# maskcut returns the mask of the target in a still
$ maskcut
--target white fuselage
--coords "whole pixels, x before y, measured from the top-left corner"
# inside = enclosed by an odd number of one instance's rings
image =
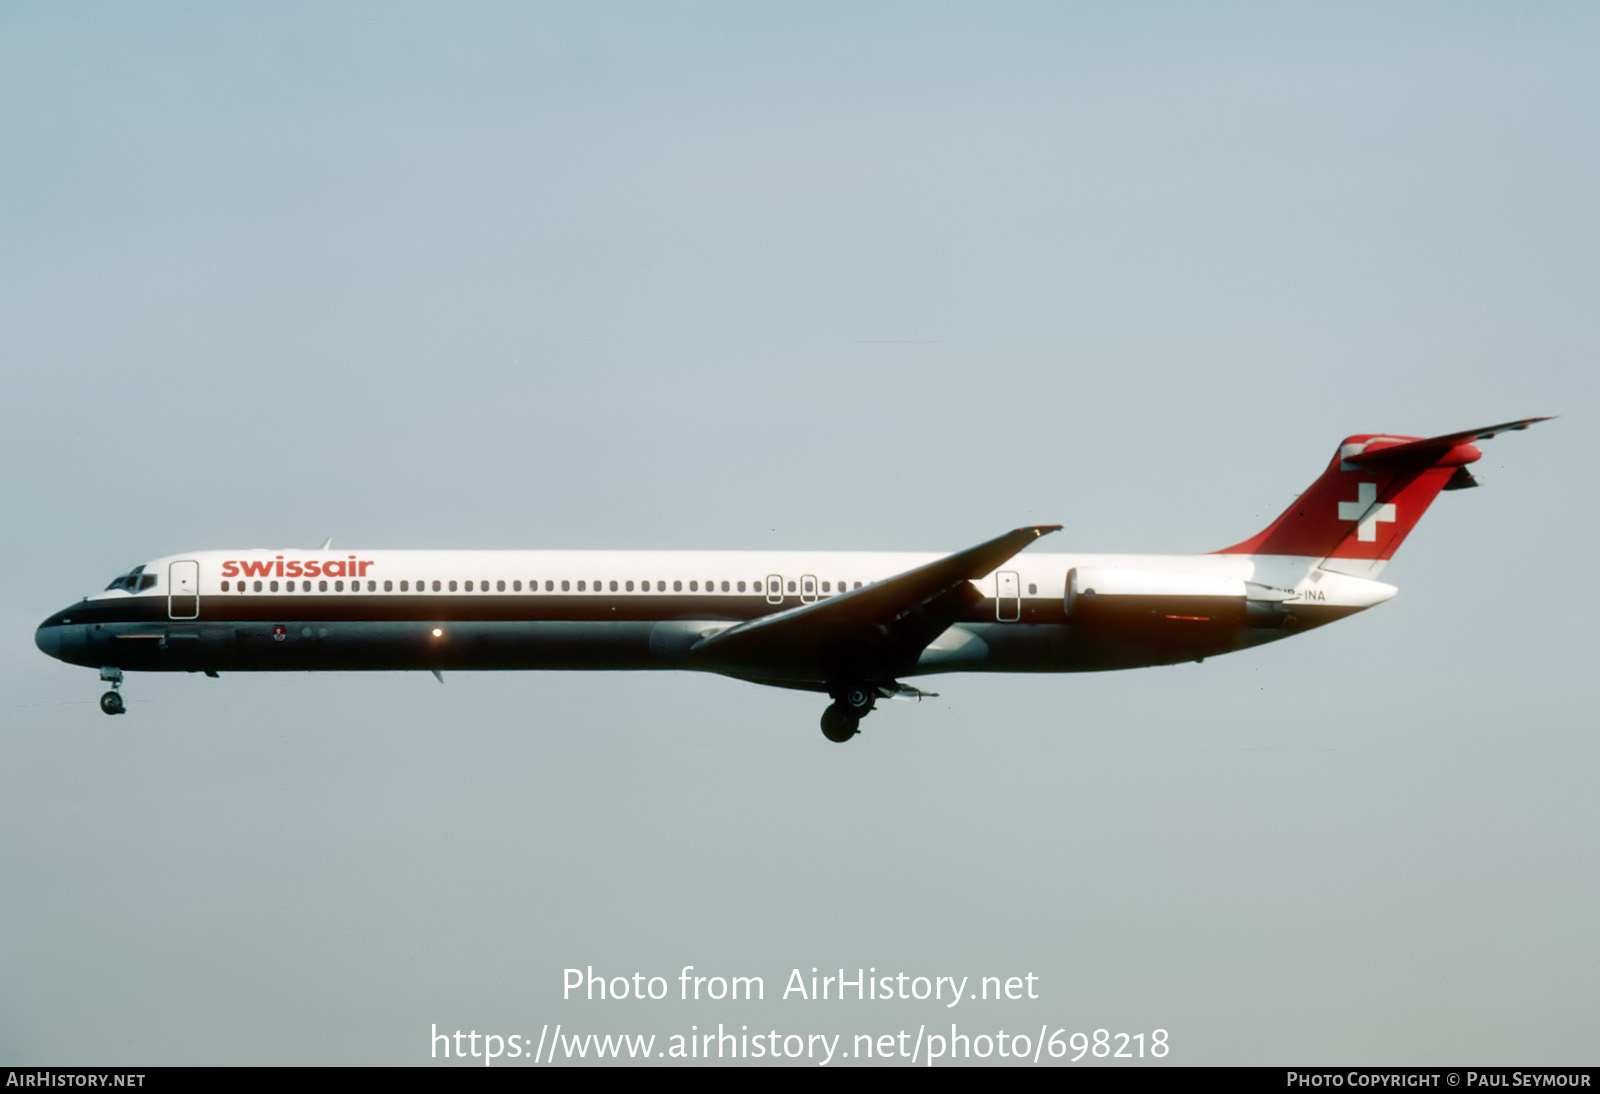
[[[696,659],[690,653],[698,641],[729,626],[837,597],[941,559],[938,553],[746,551],[453,551],[253,549],[196,552],[157,559],[141,569],[136,592],[112,588],[56,615],[56,655],[76,663],[149,670],[234,671],[285,669],[700,668],[784,686],[827,688],[818,673]],[[952,671],[1077,671],[1172,663],[1258,645],[1380,603],[1395,594],[1392,586],[1323,569],[1314,558],[1245,555],[1088,555],[1024,552],[975,581],[965,608],[900,674]],[[1101,583],[1099,604],[1124,603],[1138,608],[1098,618],[1073,607],[1069,574]],[[1228,616],[1164,609],[1161,597],[1212,592],[1238,609]]]

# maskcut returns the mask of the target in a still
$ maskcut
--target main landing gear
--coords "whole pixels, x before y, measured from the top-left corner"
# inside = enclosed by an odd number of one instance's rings
[[[827,739],[836,743],[843,743],[859,733],[859,721],[874,709],[877,697],[876,690],[864,685],[846,688],[834,694],[835,702],[824,711],[821,720],[822,732]]]
[[[108,715],[117,715],[125,713],[125,706],[119,690],[123,679],[123,674],[120,668],[107,666],[101,668],[100,679],[111,684],[111,690],[104,693],[100,698],[100,706],[103,712]]]

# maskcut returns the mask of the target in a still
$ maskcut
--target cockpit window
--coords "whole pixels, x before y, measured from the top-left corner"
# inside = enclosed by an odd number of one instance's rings
[[[122,589],[132,593],[153,587],[156,582],[156,575],[144,575],[144,565],[138,565],[128,572],[117,577],[106,587],[106,591]]]

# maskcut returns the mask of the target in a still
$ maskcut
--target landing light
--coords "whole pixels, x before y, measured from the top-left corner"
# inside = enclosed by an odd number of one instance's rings
[[[442,629],[437,627],[432,630],[432,635],[437,638],[442,636]]]

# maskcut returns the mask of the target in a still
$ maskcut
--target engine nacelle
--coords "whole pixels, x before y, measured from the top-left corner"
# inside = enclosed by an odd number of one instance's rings
[[[1181,625],[1238,626],[1245,623],[1247,608],[1246,582],[1238,578],[1109,567],[1077,567],[1068,572],[1065,605],[1070,622],[1154,626]]]

